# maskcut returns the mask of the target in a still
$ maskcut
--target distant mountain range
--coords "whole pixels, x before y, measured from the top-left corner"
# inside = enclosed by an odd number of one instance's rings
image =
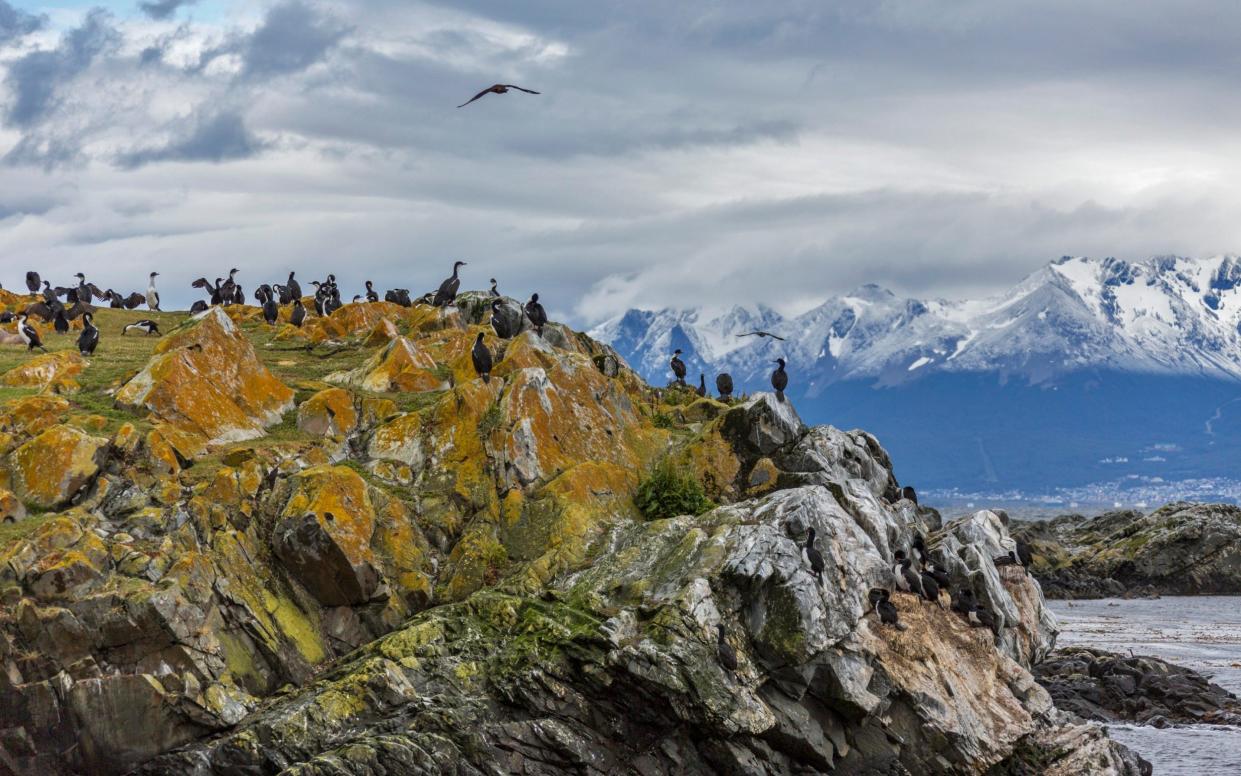
[[[1034,272],[1006,293],[989,299],[962,301],[903,299],[878,286],[869,284],[789,319],[766,307],[736,307],[717,317],[695,310],[632,310],[595,328],[591,336],[610,343],[654,385],[670,381],[670,353],[680,347],[692,378],[703,372],[710,388],[717,372],[728,371],[740,389],[766,389],[774,358],[786,357],[791,381],[789,394],[807,420],[871,429],[909,470],[901,476],[929,488],[1018,490],[1034,494],[1103,480],[1142,483],[1241,475],[1241,340],[1241,260],[1232,255],[1202,259],[1168,256],[1139,262],[1066,256]],[[786,340],[736,336],[752,330],[766,330]]]

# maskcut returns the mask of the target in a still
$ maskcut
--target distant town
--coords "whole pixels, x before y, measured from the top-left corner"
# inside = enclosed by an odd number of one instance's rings
[[[973,491],[953,488],[928,490],[921,493],[922,500],[951,516],[983,508],[1003,508],[1016,518],[1036,519],[1068,514],[1093,515],[1120,509],[1153,510],[1167,503],[1178,501],[1191,501],[1241,504],[1241,480],[1223,477],[1167,481],[1159,477],[1130,475],[1125,478],[1068,488],[1058,488],[1051,494],[1030,494],[1017,489],[1009,490]]]

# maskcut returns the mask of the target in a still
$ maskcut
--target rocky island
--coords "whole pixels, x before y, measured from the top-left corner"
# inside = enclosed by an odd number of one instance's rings
[[[1150,767],[1096,726],[1058,710],[1030,671],[1054,646],[1057,627],[1036,580],[1018,567],[994,565],[1009,535],[999,515],[985,510],[952,522],[904,497],[879,440],[864,432],[803,425],[791,403],[764,393],[728,402],[645,384],[612,349],[556,323],[533,332],[515,301],[503,301],[514,337],[496,338],[485,296],[462,293],[454,306],[352,304],[300,326],[266,324],[258,307],[214,307],[198,315],[155,313],[164,337],[119,336],[138,313],[99,309],[100,347],[90,359],[78,356],[70,338],[47,333],[48,356],[5,347],[0,361],[0,774],[711,774],[1143,774]],[[968,589],[994,617],[994,628],[973,626],[947,605],[893,592],[899,626],[881,624],[867,599],[870,589],[893,589],[893,560],[921,535],[955,591]],[[474,374],[469,351],[479,333],[495,358],[489,383]],[[812,528],[825,566],[816,576],[802,550]]]

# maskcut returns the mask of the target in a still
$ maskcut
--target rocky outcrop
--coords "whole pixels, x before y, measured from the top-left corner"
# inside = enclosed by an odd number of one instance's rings
[[[93,437],[77,429],[62,424],[47,429],[12,452],[7,461],[15,493],[27,503],[47,510],[66,505],[84,488],[90,484],[99,471],[101,460],[108,446],[108,440]]]
[[[1048,690],[1057,707],[1073,713],[1085,719],[1103,722],[1132,722],[1163,727],[1174,724],[1210,724],[1241,725],[1241,703],[1236,696],[1213,684],[1201,674],[1153,657],[1120,655],[1086,647],[1073,647],[1059,650],[1035,667],[1034,674],[1041,685]]]
[[[1067,516],[1048,521],[1015,524],[1014,533],[1028,541],[1035,556],[1031,570],[1041,581],[1049,598],[1094,598],[1114,596],[1228,594],[1241,593],[1241,509],[1233,505],[1180,503],[1172,503],[1146,515],[1130,511],[1111,513],[1094,518]]]
[[[73,393],[81,389],[76,378],[84,369],[86,361],[80,354],[74,351],[60,351],[36,356],[26,363],[5,373],[0,380],[6,386],[22,388],[34,388],[55,393]]]

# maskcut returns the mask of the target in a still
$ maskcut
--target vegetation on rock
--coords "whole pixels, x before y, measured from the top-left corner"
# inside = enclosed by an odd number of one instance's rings
[[[696,478],[675,468],[670,461],[664,460],[657,464],[652,471],[640,484],[634,498],[637,508],[647,520],[665,519],[683,515],[699,515],[715,506],[706,496],[703,488]]]

